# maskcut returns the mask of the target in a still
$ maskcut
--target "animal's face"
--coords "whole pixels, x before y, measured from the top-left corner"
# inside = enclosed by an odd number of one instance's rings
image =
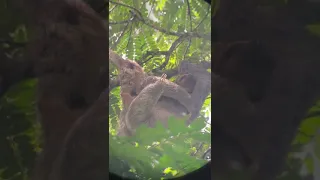
[[[119,75],[120,81],[121,91],[133,95],[137,94],[136,93],[136,87],[140,85],[141,78],[144,76],[144,72],[142,67],[140,65],[133,61],[129,60],[126,60],[121,63],[121,65]]]
[[[141,73],[144,72],[142,67],[137,63],[135,61],[129,60],[128,59],[123,61],[122,61],[120,65],[120,69],[125,69],[129,71],[129,70],[136,71]]]
[[[135,72],[134,70],[129,69],[121,68],[119,74],[120,82],[120,86],[132,84],[130,85],[133,85],[134,78],[136,73]]]
[[[123,83],[128,83],[128,81],[132,81],[133,80],[138,76],[139,76],[144,73],[144,72],[141,66],[135,62],[130,60],[126,60],[121,63],[121,67],[119,68],[120,72],[119,73],[120,81]]]

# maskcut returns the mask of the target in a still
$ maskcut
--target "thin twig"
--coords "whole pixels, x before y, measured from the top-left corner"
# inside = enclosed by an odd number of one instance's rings
[[[108,1],[111,3],[122,6],[129,8],[135,11],[141,19],[143,19],[142,16],[141,12],[137,9],[131,6],[121,3],[113,1]]]
[[[192,23],[191,10],[189,0],[187,0],[187,7],[188,5],[187,14],[189,15],[190,25],[190,32],[192,32]]]
[[[152,4],[151,2],[152,6],[149,12],[148,11],[148,15],[147,17],[148,19],[150,15],[154,7],[155,2],[154,4],[155,0],[153,0]]]
[[[147,0],[143,2],[140,8],[141,10],[149,0]]]
[[[202,20],[200,22],[195,28],[194,30],[196,30],[204,21],[207,17],[209,15],[211,6],[208,6],[208,10],[206,14]]]
[[[176,48],[187,38],[189,37],[185,36],[181,36],[175,40],[172,44],[168,51],[148,51],[144,56],[143,54],[142,61],[143,59],[142,64],[144,64],[148,61],[153,57],[157,55],[165,55],[165,60],[163,64],[162,64],[157,68],[151,71],[154,72],[164,69],[162,68],[165,68],[169,61],[171,55]],[[150,56],[152,57],[147,59],[148,56]]]
[[[189,38],[189,40],[187,48],[185,50],[183,61],[184,60],[186,59],[187,50],[188,51],[191,45],[191,38]]]
[[[119,5],[115,5],[109,10],[109,14],[110,13]]]
[[[152,58],[152,57],[161,55],[167,55],[168,51],[147,51],[146,54],[143,55],[141,59],[142,59],[142,64],[144,64]],[[149,57],[150,55],[151,57]]]
[[[130,23],[134,21],[134,18],[130,18],[130,19],[122,21],[114,22],[109,22],[110,25],[114,25],[123,24]]]
[[[131,24],[129,32],[129,36],[126,48],[128,50],[129,45],[130,41],[132,38],[131,37],[133,29],[133,24]]]
[[[182,36],[181,36],[175,40],[168,51],[166,55],[165,62],[161,65],[155,70],[160,70],[164,68],[165,68],[169,61],[171,55],[176,48],[185,40],[186,36],[184,35]]]
[[[198,148],[196,148],[196,149],[191,155],[191,156],[195,156],[197,154],[200,149],[202,149],[203,145],[203,142],[200,142],[198,146]]]
[[[125,31],[127,30],[128,26],[130,23],[127,23],[120,35],[116,41],[113,45],[111,49],[115,49],[118,44],[123,36],[124,36]]]

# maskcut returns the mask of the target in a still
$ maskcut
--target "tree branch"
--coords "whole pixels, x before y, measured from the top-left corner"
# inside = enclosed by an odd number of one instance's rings
[[[194,30],[196,30],[204,21],[207,17],[211,11],[210,12],[211,6],[208,6],[208,9],[206,15],[204,17],[197,26],[196,26]],[[215,6],[217,6],[216,4]]]
[[[189,40],[188,45],[185,51],[183,59],[184,61],[186,59],[186,55],[191,45],[191,38],[189,38],[188,42]]]
[[[165,56],[165,60],[163,64],[162,64],[157,68],[153,70],[152,71],[152,72],[156,72],[165,68],[169,61],[171,55],[176,48],[188,37],[184,35],[176,39],[171,46],[168,51],[147,51],[147,53],[142,56],[142,60],[143,60],[141,64],[145,64],[147,62],[153,57],[157,55],[163,55]],[[150,55],[152,57],[149,57]],[[148,56],[149,58],[147,59]]]
[[[165,68],[169,61],[170,57],[173,52],[173,51],[188,37],[183,35],[181,36],[173,42],[173,43],[166,54],[166,57],[164,63],[157,68],[157,70],[161,70],[161,69]]]
[[[134,18],[130,18],[130,19],[122,21],[114,22],[109,22],[110,25],[112,25],[125,24],[130,23],[135,21],[135,19]]]
[[[142,59],[142,61],[140,65],[143,65],[147,62],[151,60],[154,56],[165,55],[166,55],[168,51],[147,51],[146,54],[143,55],[141,59]],[[149,57],[150,56],[152,57]]]
[[[124,36],[125,31],[127,30],[130,23],[127,23],[124,28],[120,35],[116,41],[113,45],[111,45],[112,48],[110,49],[115,49],[118,44],[123,36]]]
[[[189,0],[187,0],[187,8],[188,6],[187,11],[188,16],[189,14],[190,26],[190,30],[192,33],[192,23],[191,10]],[[210,6],[209,5],[209,7],[210,7]]]
[[[133,14],[135,14],[135,17],[144,24],[154,29],[166,34],[174,36],[184,36],[198,38],[202,38],[206,40],[211,40],[211,34],[201,34],[197,32],[175,32],[168,30],[165,29],[157,26],[151,23],[151,21],[144,19],[140,11],[137,9],[128,5],[113,1],[108,1],[111,3],[126,7],[131,9]]]

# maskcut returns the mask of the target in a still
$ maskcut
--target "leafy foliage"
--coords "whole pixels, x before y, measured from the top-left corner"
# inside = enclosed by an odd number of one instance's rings
[[[168,35],[171,32],[177,32],[181,33],[188,32],[198,32],[210,34],[211,30],[211,21],[210,17],[211,11],[211,7],[204,2],[196,0],[190,0],[190,9],[189,9],[186,1],[132,1],[126,0],[121,3],[134,8],[138,9],[145,22],[137,20],[137,19],[130,8],[116,4],[110,3],[110,13],[109,17],[110,23],[109,31],[110,37],[109,42],[112,49],[119,54],[125,55],[127,58],[135,60],[144,65],[145,69],[149,71],[163,63],[165,59],[164,56],[158,56],[146,60],[144,56],[150,51],[168,51],[178,36]],[[174,68],[182,60],[186,59],[193,60],[197,62],[201,60],[210,60],[211,54],[211,42],[205,39],[189,37],[185,39],[175,50],[171,55],[167,67],[170,68]],[[154,28],[154,26],[167,32],[165,33]]]
[[[189,128],[184,125],[184,120],[180,120],[173,118],[169,118],[168,129],[165,129],[159,121],[155,128],[149,128],[144,125],[138,128],[134,137],[124,137],[110,136],[109,141],[110,147],[109,152],[111,160],[115,158],[125,160],[130,166],[136,176],[143,179],[149,179],[147,178],[158,179],[161,177],[165,177],[180,176],[197,169],[204,165],[207,162],[201,156],[207,146],[199,150],[202,152],[195,153],[193,147],[200,142],[204,142],[208,145],[212,139],[210,133],[201,131],[205,126],[204,119],[200,119],[191,124]]]
[[[1,178],[20,179],[27,179],[30,172],[29,170],[32,166],[35,158],[36,152],[40,151],[40,143],[39,139],[40,135],[40,127],[36,120],[34,105],[35,99],[35,88],[36,80],[27,80],[12,87],[0,100],[0,112],[1,126],[0,133],[1,131],[0,139],[1,153],[0,160]]]

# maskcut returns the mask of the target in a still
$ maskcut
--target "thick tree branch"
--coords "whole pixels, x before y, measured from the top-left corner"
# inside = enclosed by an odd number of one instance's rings
[[[188,38],[188,37],[184,35],[182,36],[181,36],[174,41],[168,51],[147,51],[142,57],[142,65],[151,60],[151,58],[155,56],[164,55],[165,57],[165,61],[157,68],[153,70],[152,71],[152,72],[156,72],[161,70],[165,68],[167,65],[169,61],[170,57],[173,52],[184,40]],[[186,50],[187,52],[187,49]]]
[[[164,55],[164,57],[167,53],[167,51],[148,51],[142,56],[141,60],[142,58],[142,61],[140,65],[144,65],[146,63],[151,60],[151,58],[155,57],[153,56],[157,56]]]

